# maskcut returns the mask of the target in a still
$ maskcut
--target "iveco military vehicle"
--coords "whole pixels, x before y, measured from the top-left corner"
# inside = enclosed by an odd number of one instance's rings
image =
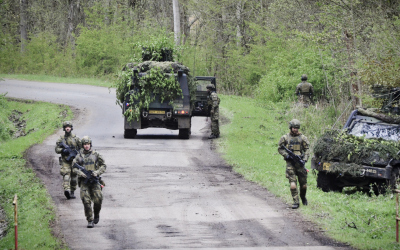
[[[360,108],[351,113],[342,131],[330,131],[319,138],[314,147],[314,156],[311,162],[311,168],[318,170],[317,186],[326,192],[331,191],[342,191],[343,187],[354,186],[366,191],[372,190],[376,193],[381,193],[388,189],[396,188],[396,183],[399,176],[400,161],[399,152],[400,127],[398,118]]]
[[[135,138],[138,129],[152,128],[164,128],[174,130],[179,130],[179,137],[183,139],[189,139],[191,132],[191,120],[192,116],[208,116],[209,114],[207,102],[208,97],[206,87],[206,85],[211,82],[215,84],[215,77],[197,77],[193,78],[195,90],[191,92],[190,77],[182,70],[178,70],[177,73],[168,74],[168,77],[175,77],[182,91],[182,96],[177,97],[173,102],[166,100],[161,101],[159,95],[155,94],[155,99],[145,108],[139,110],[139,115],[137,119],[133,119],[129,120],[125,115],[124,130],[124,138]],[[123,113],[124,113],[139,100],[135,100],[135,98],[131,98],[137,91],[141,91],[140,87],[138,83],[140,78],[146,76],[146,72],[140,72],[136,69],[134,69],[132,84],[133,88],[129,92],[123,104]],[[168,91],[167,86],[166,88],[159,91]]]

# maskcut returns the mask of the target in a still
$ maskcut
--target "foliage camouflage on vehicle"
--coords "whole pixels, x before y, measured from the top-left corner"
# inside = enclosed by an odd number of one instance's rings
[[[331,130],[322,135],[317,141],[314,147],[314,154],[318,162],[336,162],[330,171],[334,173],[345,173],[353,176],[357,176],[362,168],[360,165],[372,165],[370,166],[378,165],[385,166],[391,158],[398,159],[400,158],[397,154],[400,148],[399,142],[380,139],[368,139],[348,134],[344,131]]]
[[[398,140],[386,140],[382,138],[367,138],[364,136],[357,136],[349,134],[347,130],[338,131],[333,129],[332,131],[328,131],[317,140],[314,148],[314,152],[317,162],[332,162],[329,172],[333,174],[344,175],[348,175],[356,177],[363,175],[363,169],[362,165],[380,167],[386,167],[391,159],[397,160],[400,158],[398,154],[400,147]],[[362,115],[379,119],[389,124],[398,125],[399,117],[395,115],[379,113],[377,109],[368,109],[358,108],[358,112]]]
[[[146,61],[138,64],[128,64],[120,74],[115,85],[116,87],[117,102],[120,106],[124,101],[127,94],[131,93],[131,103],[135,104],[123,114],[128,118],[128,122],[134,118],[138,119],[140,112],[143,108],[147,109],[150,103],[156,99],[155,95],[159,96],[161,102],[167,102],[172,105],[174,100],[182,96],[182,91],[175,77],[170,77],[181,69],[188,77],[188,84],[191,97],[195,98],[196,94],[196,84],[193,78],[189,73],[190,71],[188,67],[176,62],[168,62]],[[139,72],[147,72],[146,76],[139,78],[138,88],[141,91],[132,91],[133,85],[132,79],[134,72],[132,68],[136,67]],[[133,100],[139,100],[139,102],[133,102]]]

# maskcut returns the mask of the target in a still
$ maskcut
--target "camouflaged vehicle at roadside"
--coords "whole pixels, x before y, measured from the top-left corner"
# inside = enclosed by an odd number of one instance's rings
[[[400,173],[400,158],[399,154],[400,146],[399,142],[400,136],[400,117],[387,115],[373,111],[360,108],[352,112],[342,131],[334,130],[328,131],[318,139],[314,147],[314,156],[311,161],[311,168],[318,171],[317,182],[317,187],[326,192],[331,191],[342,191],[343,187],[351,186],[355,186],[367,191],[372,187],[375,193],[383,193],[389,188],[394,189]]]

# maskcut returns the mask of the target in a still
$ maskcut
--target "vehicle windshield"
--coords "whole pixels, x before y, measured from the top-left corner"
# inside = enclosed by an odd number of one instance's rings
[[[361,122],[357,122],[349,131],[349,134],[351,134],[355,136],[365,136],[365,138],[381,138],[385,140],[392,140],[396,141],[400,139],[400,126],[389,125],[383,124],[377,124]]]
[[[210,81],[201,80],[197,80],[196,82],[197,86],[197,91],[207,91],[207,88],[206,88],[209,83],[210,85]]]

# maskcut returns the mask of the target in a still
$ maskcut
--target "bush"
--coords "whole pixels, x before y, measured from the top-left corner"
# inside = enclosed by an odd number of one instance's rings
[[[295,93],[296,87],[301,81],[301,74],[308,74],[308,81],[314,86],[314,93],[317,98],[323,94],[326,83],[326,76],[328,77],[328,81],[332,82],[333,76],[329,74],[329,70],[324,71],[323,65],[330,61],[328,56],[322,55],[324,62],[321,62],[321,54],[313,48],[309,47],[300,41],[290,41],[286,44],[283,44],[281,49],[275,52],[275,56],[270,66],[265,74],[261,78],[256,92],[256,96],[260,101],[265,102],[269,101],[276,102],[290,99],[294,97]]]

